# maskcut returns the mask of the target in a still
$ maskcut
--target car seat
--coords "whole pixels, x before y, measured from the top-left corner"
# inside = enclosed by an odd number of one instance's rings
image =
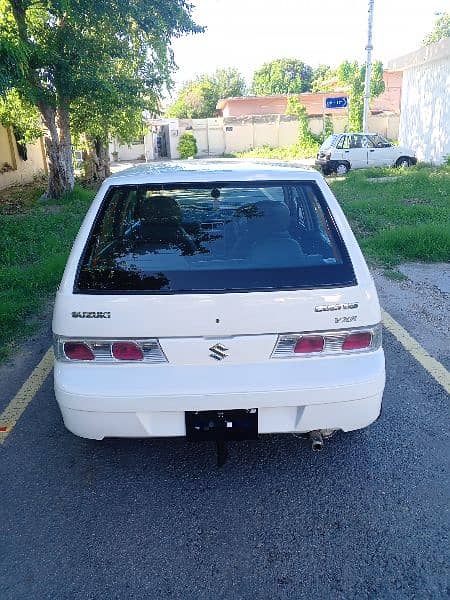
[[[196,251],[195,244],[183,228],[181,224],[182,220],[181,209],[178,203],[173,197],[167,196],[151,196],[144,200],[141,210],[141,226],[140,230],[141,244],[147,250],[152,251],[160,249],[180,249],[183,254],[192,254]]]
[[[300,258],[304,256],[301,248],[297,241],[292,238],[289,232],[290,216],[288,207],[282,202],[268,200],[255,203],[255,217],[248,222],[251,229],[251,236],[253,240],[248,256],[249,260],[255,265],[278,266],[298,264]]]

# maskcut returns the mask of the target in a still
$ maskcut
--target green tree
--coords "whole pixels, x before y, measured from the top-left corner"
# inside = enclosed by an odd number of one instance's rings
[[[298,59],[280,58],[264,64],[254,73],[251,89],[252,95],[269,95],[298,93],[310,91],[313,74],[313,69]]]
[[[246,92],[246,83],[241,73],[235,68],[226,68],[224,69],[217,69],[213,76],[213,79],[217,87],[217,90],[219,97],[218,99],[230,97],[236,97],[244,96]]]
[[[196,80],[188,82],[182,87],[175,102],[169,108],[166,113],[167,116],[177,118],[198,118],[213,117],[218,99],[218,93],[211,79],[207,76],[199,76]]]
[[[236,68],[229,68],[227,69],[218,69],[215,73],[200,75],[194,80],[186,82],[180,91],[176,100],[169,108],[167,112],[167,116],[178,118],[200,118],[213,117],[215,113],[218,99],[234,96],[243,96],[245,93],[245,80]]]
[[[311,91],[315,92],[332,91],[336,84],[337,70],[330,67],[330,66],[321,64],[313,70],[313,74],[311,86]]]
[[[42,135],[43,131],[39,113],[34,106],[21,100],[16,90],[12,89],[0,97],[0,123],[5,127],[12,127],[16,140],[18,144],[26,144],[34,141]]]
[[[433,30],[425,37],[423,41],[423,45],[429,45],[437,42],[446,37],[450,37],[450,13],[446,12],[438,17],[435,23]]]
[[[361,131],[362,127],[364,98],[365,65],[361,65],[356,61],[353,62],[345,61],[337,68],[338,82],[341,85],[346,85],[349,90],[349,98],[350,102],[349,113],[349,127],[350,131]],[[375,61],[372,66],[371,83],[370,85],[371,97],[375,97],[379,95],[384,91],[383,70],[383,64],[379,61]]]
[[[158,110],[158,96],[155,90],[142,91],[142,82],[134,76],[135,66],[125,63],[114,66],[109,72],[105,67],[95,89],[89,98],[80,98],[74,102],[71,115],[71,124],[75,142],[84,149],[85,177],[91,181],[100,181],[110,174],[109,155],[108,146],[111,139],[118,138],[121,143],[128,143],[142,136],[144,132],[143,111],[149,111],[155,114]]]
[[[73,188],[71,112],[75,107],[87,106],[92,99],[99,117],[107,113],[102,105],[109,92],[120,96],[120,108],[127,111],[127,102],[134,93],[143,98],[147,92],[157,92],[170,80],[170,72],[174,65],[170,47],[171,37],[202,30],[191,19],[192,6],[184,0],[56,0],[0,0],[0,94],[4,94],[12,89],[16,90],[22,102],[32,104],[38,108],[47,131],[45,141],[49,164],[48,197],[56,197]],[[118,79],[122,87],[115,89]],[[122,67],[126,75],[119,75]],[[109,131],[106,123],[102,131]],[[110,75],[119,71],[117,78]]]

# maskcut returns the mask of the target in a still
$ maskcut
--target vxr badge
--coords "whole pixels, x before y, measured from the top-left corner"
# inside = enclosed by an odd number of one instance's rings
[[[210,357],[215,359],[216,360],[222,360],[228,356],[228,354],[226,354],[227,348],[221,344],[219,343],[218,343],[213,346],[209,348],[210,352]]]

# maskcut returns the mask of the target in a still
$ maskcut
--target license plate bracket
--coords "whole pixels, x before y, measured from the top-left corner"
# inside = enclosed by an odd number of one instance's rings
[[[193,411],[185,412],[186,436],[189,440],[198,441],[209,440],[218,441],[258,439],[258,412],[255,407],[254,409],[243,409],[212,411]]]

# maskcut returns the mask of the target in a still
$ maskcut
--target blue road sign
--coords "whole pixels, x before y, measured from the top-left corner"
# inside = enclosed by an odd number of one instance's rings
[[[325,107],[329,109],[346,108],[348,105],[348,97],[327,97],[329,98],[325,98]]]

